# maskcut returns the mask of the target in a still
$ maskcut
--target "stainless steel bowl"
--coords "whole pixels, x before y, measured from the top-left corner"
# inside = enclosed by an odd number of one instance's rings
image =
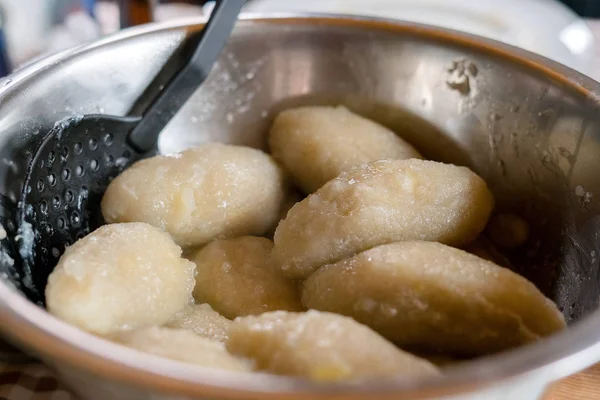
[[[85,399],[283,398],[344,399],[369,397],[403,399],[430,398],[535,399],[548,382],[574,372],[600,360],[600,312],[596,311],[600,296],[600,201],[600,180],[596,174],[600,169],[600,84],[565,67],[526,52],[480,38],[432,27],[379,20],[328,16],[250,17],[240,24],[210,78],[160,136],[160,150],[167,153],[209,141],[229,142],[265,148],[265,132],[275,112],[291,105],[342,103],[395,129],[431,158],[470,166],[487,179],[498,200],[498,210],[513,210],[527,219],[534,230],[526,249],[508,255],[516,270],[532,280],[560,305],[570,323],[570,330],[530,346],[457,366],[439,380],[324,386],[283,377],[232,375],[169,361],[123,349],[64,324],[28,300],[12,285],[20,278],[7,273],[0,280],[0,331],[54,367],[67,383]],[[131,29],[101,41],[38,61],[0,83],[0,216],[6,217],[17,197],[32,149],[46,130],[62,117],[83,113],[124,114],[167,57],[201,21],[197,20]]]

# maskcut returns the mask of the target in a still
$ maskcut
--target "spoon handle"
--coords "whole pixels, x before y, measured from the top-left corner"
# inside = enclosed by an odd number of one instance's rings
[[[157,78],[141,98],[153,97],[152,92],[156,94],[153,99],[145,102],[150,104],[143,113],[143,117],[137,126],[129,134],[129,143],[140,152],[146,152],[153,148],[161,131],[207,77],[231,34],[239,13],[246,1],[242,0],[220,0],[216,5],[204,29],[196,36],[191,37],[179,52],[170,59],[158,76],[168,74],[174,76],[162,91],[155,89]]]

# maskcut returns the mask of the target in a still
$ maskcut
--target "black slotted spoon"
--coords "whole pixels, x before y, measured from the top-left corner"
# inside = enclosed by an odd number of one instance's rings
[[[103,194],[111,180],[133,162],[156,153],[156,145],[160,132],[207,77],[229,37],[245,0],[220,0],[216,5],[204,29],[191,35],[170,58],[141,96],[137,99],[127,116],[89,115],[74,117],[58,122],[44,138],[35,152],[27,171],[17,210],[18,234],[15,238],[22,267],[22,282],[28,297],[40,305],[44,305],[44,291],[47,279],[66,247],[104,223],[100,209],[100,204]]]

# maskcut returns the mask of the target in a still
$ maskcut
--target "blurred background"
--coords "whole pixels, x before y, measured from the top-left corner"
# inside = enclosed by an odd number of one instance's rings
[[[352,14],[399,19],[438,25],[488,37],[529,50],[562,63],[600,80],[600,16],[600,0],[337,0],[249,0],[245,12],[312,12]],[[37,58],[93,40],[131,26],[195,15],[209,15],[214,2],[196,0],[0,0],[0,77]]]

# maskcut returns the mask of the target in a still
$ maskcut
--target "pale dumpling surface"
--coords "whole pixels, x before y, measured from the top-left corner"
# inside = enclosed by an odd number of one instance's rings
[[[216,238],[232,237],[248,234],[262,235],[277,223],[285,193],[284,175],[271,157],[264,152],[247,147],[211,143],[170,156],[157,156],[137,162],[112,181],[102,199],[102,214],[108,223],[136,221],[147,222],[168,232],[180,246],[186,247],[202,245]]]
[[[325,106],[309,106],[285,110],[277,116],[269,132],[269,143],[272,155],[285,166],[301,188],[307,193],[312,193],[328,181],[351,167],[382,159],[423,158],[412,146],[393,132],[381,125],[354,113],[342,106],[335,107]]]
[[[438,374],[437,368],[427,361],[400,350],[378,334],[367,327],[349,318],[334,314],[311,310],[301,313],[293,313],[281,311],[265,313],[261,315],[237,318],[233,323],[230,332],[230,338],[225,344],[231,353],[254,360],[257,369],[284,375],[298,376],[320,381],[331,381]]]
[[[301,201],[305,197],[301,193],[296,190],[289,190],[288,195],[282,205],[278,219],[280,221],[284,219],[289,211],[297,202]],[[266,237],[273,238],[275,232],[276,226],[274,226],[272,230],[265,235]]]
[[[68,247],[49,277],[46,289],[46,301],[48,310],[58,317],[85,330],[98,334],[108,334],[115,331],[165,323],[191,301],[194,284],[194,264],[180,257],[181,250],[166,233],[148,224],[142,223],[122,223],[103,226]]]
[[[347,315],[370,327],[403,348],[438,351],[449,355],[470,356],[482,355],[518,346],[559,331],[565,327],[563,316],[552,301],[545,297],[531,282],[507,269],[461,250],[433,242],[413,241],[381,245],[334,264],[323,266],[304,283],[303,303],[310,308]]]
[[[265,238],[249,236],[232,239],[216,240],[207,245],[191,258],[197,266],[196,285],[194,291],[194,296],[197,302],[204,302],[209,304],[217,311],[228,318],[234,318],[238,316],[257,314],[267,311],[281,310],[296,311],[301,310],[300,295],[294,282],[284,277],[280,270],[273,265],[271,258],[273,243]]]
[[[114,338],[117,342],[143,352],[175,360],[199,365],[205,367],[222,369],[240,372],[250,371],[250,364],[244,360],[236,357],[228,353],[223,343],[205,338],[183,329],[173,329],[161,327],[151,327],[136,330],[123,332]]]
[[[232,322],[212,309],[210,305],[206,304],[198,304],[189,306],[169,321],[165,326],[171,328],[185,329],[193,332],[196,334],[206,338],[223,342],[228,338],[228,329]]]
[[[343,173],[297,204],[288,213],[286,219],[280,222],[274,236],[274,260],[289,278],[305,278],[322,265],[335,262],[377,245],[398,241],[413,240],[437,241],[452,245],[458,245],[470,242],[483,230],[493,207],[494,199],[485,182],[468,168],[417,159],[378,161],[353,168]]]
[[[292,207],[297,203],[301,201],[304,197],[297,191],[291,191],[286,199],[283,204],[280,215],[279,220],[282,220],[286,218],[287,214]]]

